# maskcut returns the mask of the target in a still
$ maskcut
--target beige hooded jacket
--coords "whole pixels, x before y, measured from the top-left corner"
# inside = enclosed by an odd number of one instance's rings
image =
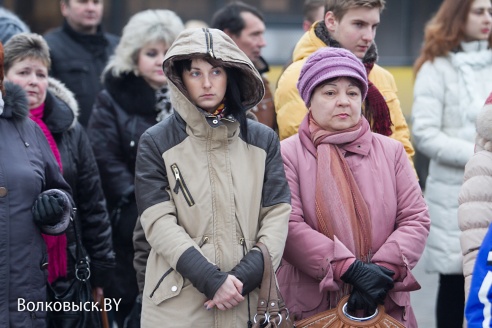
[[[151,249],[147,264],[143,296],[142,327],[247,327],[248,316],[253,317],[256,311],[258,288],[250,294],[250,312],[247,299],[231,310],[221,311],[215,308],[207,311],[203,304],[208,299],[175,269],[184,251],[194,247],[211,263],[218,266],[221,271],[230,271],[257,242],[261,241],[269,248],[275,268],[279,265],[287,235],[288,221],[290,213],[290,193],[283,168],[278,137],[273,130],[259,123],[248,120],[248,144],[240,133],[239,124],[231,115],[220,120],[204,112],[191,103],[181,77],[176,75],[174,61],[205,53],[224,62],[224,66],[241,70],[240,89],[245,110],[254,106],[263,98],[264,90],[260,75],[246,56],[223,32],[213,29],[192,29],[182,32],[167,53],[163,66],[169,83],[175,114],[146,131],[140,139],[136,168],[136,197],[142,226]]]

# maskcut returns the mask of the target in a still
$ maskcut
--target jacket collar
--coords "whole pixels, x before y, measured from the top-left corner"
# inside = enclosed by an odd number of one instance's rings
[[[104,86],[111,96],[122,109],[129,114],[150,115],[157,116],[156,105],[156,98],[155,91],[142,77],[136,76],[133,72],[127,73],[123,73],[118,76],[114,76],[110,70],[104,75]]]

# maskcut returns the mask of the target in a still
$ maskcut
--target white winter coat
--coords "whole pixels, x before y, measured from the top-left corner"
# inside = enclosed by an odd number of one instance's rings
[[[423,259],[427,271],[445,274],[462,274],[462,255],[460,245],[460,231],[457,218],[458,196],[462,184],[465,165],[474,153],[475,123],[478,114],[492,88],[492,50],[487,49],[487,41],[475,41],[461,44],[462,51],[436,58],[433,62],[425,62],[417,76],[414,89],[414,101],[412,111],[412,131],[415,145],[418,150],[430,158],[429,173],[425,189],[425,197],[428,204],[431,221],[431,229]]]

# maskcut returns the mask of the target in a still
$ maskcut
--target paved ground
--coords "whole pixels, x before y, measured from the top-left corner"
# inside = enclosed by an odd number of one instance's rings
[[[412,272],[422,287],[419,291],[411,292],[411,301],[417,320],[419,328],[435,328],[435,304],[437,295],[438,281],[438,274],[429,274],[424,271],[422,262],[419,262]]]

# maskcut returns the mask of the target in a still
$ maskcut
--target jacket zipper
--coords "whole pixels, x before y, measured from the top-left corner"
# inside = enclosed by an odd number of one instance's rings
[[[203,28],[204,34],[205,32],[205,36],[207,47],[207,52],[212,58],[216,58],[215,57],[213,50],[213,40],[212,35],[209,30],[208,28]]]
[[[172,163],[171,168],[174,174],[176,180],[176,184],[173,190],[177,195],[179,191],[179,189],[181,189],[185,198],[187,202],[190,207],[194,205],[195,203],[189,191],[177,165],[178,164],[173,164]]]

